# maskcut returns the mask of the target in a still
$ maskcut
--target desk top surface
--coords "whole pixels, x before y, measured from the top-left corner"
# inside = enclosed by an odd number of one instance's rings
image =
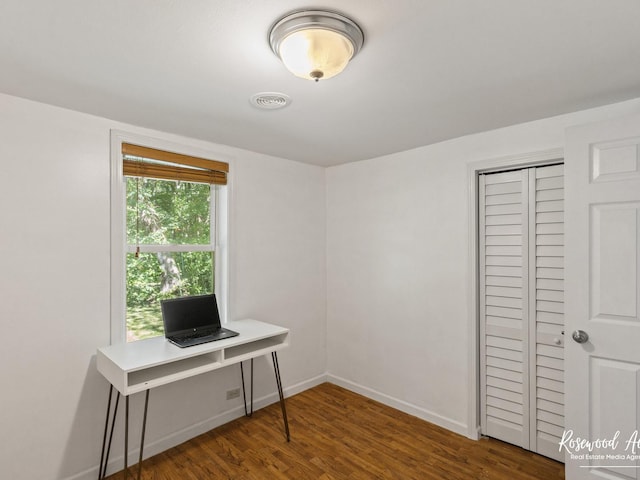
[[[139,370],[162,364],[218,351],[286,333],[290,330],[286,328],[251,319],[227,322],[223,327],[239,332],[239,336],[184,348],[177,347],[161,336],[128,343],[117,344],[99,348],[98,352],[106,357],[119,367],[123,372]]]

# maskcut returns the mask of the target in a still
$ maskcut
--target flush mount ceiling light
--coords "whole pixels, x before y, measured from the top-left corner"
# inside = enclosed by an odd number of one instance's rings
[[[345,16],[332,12],[313,10],[293,12],[279,20],[272,28],[269,35],[269,42],[274,53],[281,59],[288,70],[298,77],[317,81],[321,79],[328,79],[340,73],[348,63],[361,49],[364,41],[363,32],[355,22]]]

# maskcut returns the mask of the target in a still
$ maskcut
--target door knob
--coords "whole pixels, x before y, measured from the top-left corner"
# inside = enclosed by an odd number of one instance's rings
[[[588,341],[589,337],[589,336],[585,331],[581,330],[577,330],[572,333],[572,337],[575,342],[580,343],[584,343]]]

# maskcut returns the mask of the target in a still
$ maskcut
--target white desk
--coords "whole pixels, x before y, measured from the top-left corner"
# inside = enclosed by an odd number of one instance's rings
[[[107,445],[107,437],[113,392],[114,387],[125,399],[125,451],[124,460],[125,480],[127,475],[129,395],[139,392],[146,392],[139,460],[138,478],[140,478],[149,393],[152,388],[230,365],[240,363],[242,376],[243,397],[245,401],[245,415],[250,416],[247,410],[242,360],[251,360],[251,383],[253,383],[253,359],[271,352],[287,439],[289,441],[290,437],[283,392],[276,352],[288,346],[289,342],[289,329],[254,320],[242,320],[227,323],[225,327],[240,333],[235,337],[185,348],[180,348],[167,341],[164,337],[160,337],[109,346],[97,349],[97,369],[111,384],[109,394],[98,480],[105,477],[119,400],[117,393],[111,424],[111,431]],[[251,391],[251,413],[253,410],[253,385]]]

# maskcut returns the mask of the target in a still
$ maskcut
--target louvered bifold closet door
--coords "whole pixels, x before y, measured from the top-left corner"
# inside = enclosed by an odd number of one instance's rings
[[[530,324],[530,364],[535,365],[530,378],[531,404],[530,419],[531,431],[531,450],[562,461],[564,456],[558,447],[564,428],[564,218],[564,189],[563,164],[530,169],[530,221],[536,225],[530,229],[529,243],[536,246],[529,249],[530,263],[530,273],[535,276],[535,281],[530,281],[530,298],[534,299],[529,306],[530,318],[535,319]]]
[[[479,176],[479,225],[481,412],[482,433],[562,461],[558,446],[564,427],[564,317],[564,269],[564,214],[563,165],[552,165]]]
[[[526,340],[528,336],[528,259],[525,247],[528,236],[528,179],[526,171],[515,171],[480,176],[479,183],[480,270],[481,354],[480,362],[483,381],[481,383],[482,433],[527,448],[529,443],[529,396],[528,351]]]

